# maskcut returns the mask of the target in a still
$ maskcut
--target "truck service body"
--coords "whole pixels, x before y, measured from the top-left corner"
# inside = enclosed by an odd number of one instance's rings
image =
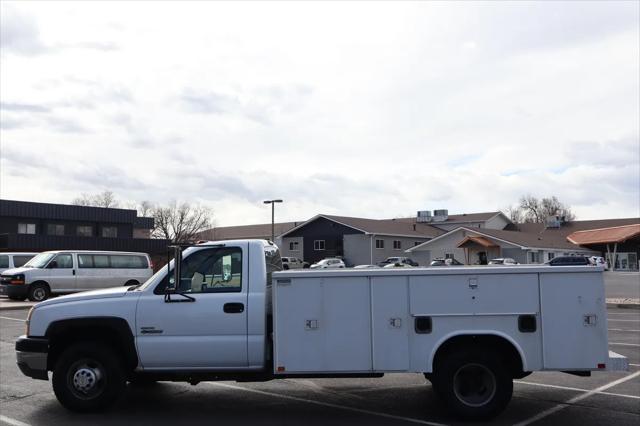
[[[598,370],[626,370],[627,359],[609,351],[602,268],[582,266],[553,268],[546,266],[374,269],[282,271],[278,247],[264,240],[238,240],[205,243],[176,252],[179,268],[172,262],[140,286],[93,291],[55,298],[36,305],[29,314],[27,332],[16,343],[18,365],[25,375],[46,381],[51,370],[55,394],[63,405],[75,411],[89,411],[107,407],[121,392],[127,380],[175,380],[196,383],[202,380],[269,380],[287,377],[323,377],[380,376],[386,373],[423,373],[432,383],[435,391],[455,414],[467,418],[489,418],[499,413],[511,398],[513,378],[521,378],[534,371],[565,371],[584,376]]]

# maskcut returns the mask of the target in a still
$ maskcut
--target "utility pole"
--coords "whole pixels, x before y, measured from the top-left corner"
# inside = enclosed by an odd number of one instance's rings
[[[273,242],[275,238],[275,225],[274,227],[275,220],[275,216],[274,212],[275,208],[275,203],[281,203],[284,201],[281,199],[275,199],[271,200],[266,200],[262,202],[265,204],[271,204],[272,209],[271,226],[271,241]]]

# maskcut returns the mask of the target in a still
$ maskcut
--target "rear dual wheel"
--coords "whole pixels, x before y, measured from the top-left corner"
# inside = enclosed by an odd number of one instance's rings
[[[466,419],[485,420],[494,417],[502,412],[511,399],[513,390],[513,382],[508,370],[501,363],[498,355],[488,352],[476,354],[452,354],[440,362],[430,379],[437,395],[444,401],[451,412],[460,417]]]

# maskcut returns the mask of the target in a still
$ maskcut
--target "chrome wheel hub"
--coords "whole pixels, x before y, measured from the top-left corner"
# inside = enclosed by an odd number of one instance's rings
[[[84,393],[89,393],[95,388],[97,383],[100,379],[101,375],[99,370],[87,367],[82,367],[75,372],[73,376],[73,385],[75,388],[77,390]]]

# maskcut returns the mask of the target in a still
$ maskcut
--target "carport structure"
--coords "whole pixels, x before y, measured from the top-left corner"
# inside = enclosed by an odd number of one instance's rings
[[[612,270],[619,269],[638,270],[638,257],[640,250],[640,224],[632,224],[621,226],[580,231],[575,232],[567,236],[567,240],[575,244],[604,252],[606,251],[607,260]],[[624,250],[624,258],[618,259],[618,249]],[[613,253],[610,246],[613,245]]]
[[[463,248],[465,255],[466,264],[471,264],[471,259],[472,255],[478,256],[478,264],[487,264],[489,259],[500,256],[500,246],[496,244],[487,238],[480,236],[467,236],[457,244],[457,248]]]

